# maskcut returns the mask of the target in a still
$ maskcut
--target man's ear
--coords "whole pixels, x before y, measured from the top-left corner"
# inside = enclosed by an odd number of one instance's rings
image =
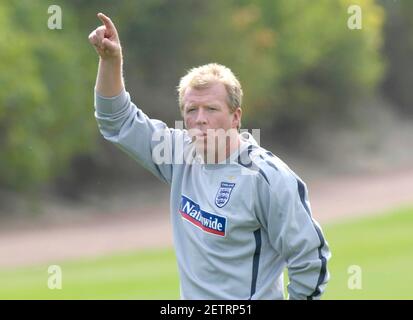
[[[241,123],[242,113],[242,109],[239,107],[234,111],[233,116],[233,120],[232,127],[237,128],[239,128]]]

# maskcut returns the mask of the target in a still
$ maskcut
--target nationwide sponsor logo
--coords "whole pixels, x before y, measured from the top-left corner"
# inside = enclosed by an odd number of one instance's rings
[[[227,218],[225,217],[214,214],[201,210],[200,206],[196,203],[187,197],[183,195],[181,197],[180,212],[182,217],[186,220],[190,222],[205,232],[221,236],[225,236]]]
[[[215,203],[217,207],[221,208],[225,206],[228,202],[232,191],[235,185],[235,183],[223,182],[222,181],[219,189],[215,198]]]

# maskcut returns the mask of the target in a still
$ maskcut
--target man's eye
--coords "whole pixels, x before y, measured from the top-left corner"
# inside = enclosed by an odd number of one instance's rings
[[[209,107],[208,110],[213,111],[218,110],[214,107]]]
[[[186,111],[189,112],[187,113],[192,112],[196,109],[193,108],[191,108]]]

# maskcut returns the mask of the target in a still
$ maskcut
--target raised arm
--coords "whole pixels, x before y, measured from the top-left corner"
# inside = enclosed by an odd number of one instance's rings
[[[112,97],[118,95],[124,88],[124,84],[122,74],[122,52],[117,30],[111,19],[102,13],[98,13],[98,17],[103,24],[90,33],[89,37],[89,41],[95,48],[99,56],[99,65],[96,83],[96,92],[100,95],[106,97]]]
[[[102,21],[103,25],[94,30],[89,36],[89,41],[95,48],[99,56],[99,67],[95,90],[95,116],[100,132],[105,139],[113,143],[123,151],[163,181],[171,184],[173,167],[171,160],[166,161],[160,154],[167,155],[172,154],[177,129],[169,129],[165,123],[159,120],[151,119],[131,101],[129,93],[125,90],[122,75],[122,52],[117,30],[111,20],[100,12],[97,17]],[[183,133],[180,129],[178,133],[182,137]],[[153,152],[161,149],[164,152]]]

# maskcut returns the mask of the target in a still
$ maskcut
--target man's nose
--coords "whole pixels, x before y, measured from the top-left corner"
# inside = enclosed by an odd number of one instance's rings
[[[207,123],[207,119],[205,111],[201,108],[199,108],[196,116],[196,124],[205,124]]]

